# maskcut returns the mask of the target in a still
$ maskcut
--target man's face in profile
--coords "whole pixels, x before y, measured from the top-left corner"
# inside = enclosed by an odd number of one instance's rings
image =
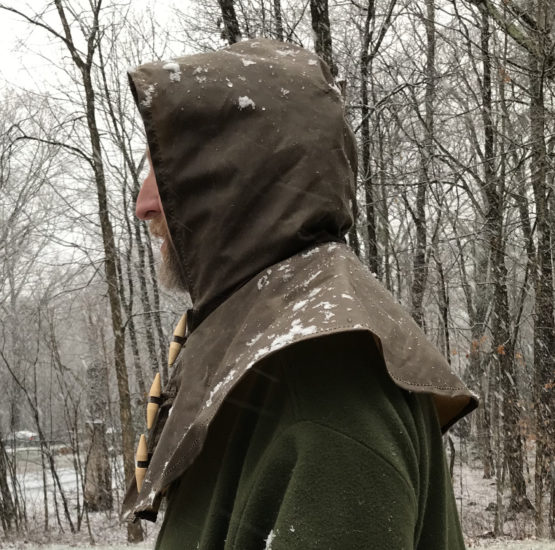
[[[149,221],[149,230],[152,236],[162,240],[161,249],[161,262],[158,273],[160,282],[163,286],[169,290],[179,290],[186,291],[183,283],[179,275],[179,263],[175,249],[172,242],[159,193],[155,175],[149,150],[147,148],[146,155],[149,165],[149,171],[143,182],[137,198],[136,207],[136,214],[138,218],[145,221]]]

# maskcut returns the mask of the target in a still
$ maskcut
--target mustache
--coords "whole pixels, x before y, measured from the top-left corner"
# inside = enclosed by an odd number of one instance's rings
[[[149,225],[149,231],[152,236],[159,238],[166,238],[168,235],[168,231],[166,226],[165,221],[162,216],[150,220]]]

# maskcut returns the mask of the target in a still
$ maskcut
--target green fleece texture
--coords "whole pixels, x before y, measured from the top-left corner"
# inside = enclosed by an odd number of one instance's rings
[[[430,396],[403,391],[388,377],[382,358],[369,338],[352,333],[297,344],[267,361],[229,397],[210,430],[205,447],[193,466],[172,489],[156,549],[161,550],[193,549],[276,550],[316,549],[345,550],[461,550],[464,545],[435,409]]]

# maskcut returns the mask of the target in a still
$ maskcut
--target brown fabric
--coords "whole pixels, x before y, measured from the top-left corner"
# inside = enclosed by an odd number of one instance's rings
[[[444,430],[477,405],[477,401],[406,312],[394,300],[344,244],[340,242],[351,222],[349,204],[356,160],[352,135],[345,124],[339,95],[332,86],[328,70],[314,55],[293,46],[266,40],[242,42],[222,51],[142,66],[129,76],[144,121],[160,192],[177,253],[182,260],[183,276],[190,289],[194,307],[192,330],[177,363],[170,386],[178,390],[171,410],[164,404],[148,441],[152,459],[140,493],[130,486],[124,505],[124,514],[131,519],[138,517],[155,518],[162,492],[192,465],[201,450],[208,428],[226,396],[261,360],[297,342],[345,331],[369,331],[378,342],[391,378],[403,389],[433,394]]]
[[[182,277],[191,295],[195,310],[188,320],[192,329],[234,290],[259,271],[316,243],[341,240],[352,223],[350,201],[352,196],[356,158],[354,139],[344,119],[340,95],[326,67],[314,54],[294,46],[265,40],[240,43],[215,53],[201,54],[142,66],[130,74],[131,85],[144,121],[157,181],[173,241],[182,262]]]

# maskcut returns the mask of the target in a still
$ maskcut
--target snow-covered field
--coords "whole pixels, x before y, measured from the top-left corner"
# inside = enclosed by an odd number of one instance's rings
[[[537,541],[495,541],[467,547],[470,548],[486,548],[489,550],[555,550],[555,542]],[[42,546],[31,544],[18,543],[13,545],[9,544],[5,546],[0,545],[3,548],[17,550],[71,550],[75,549],[75,545],[46,545]],[[130,546],[124,543],[107,546],[103,545],[95,545],[93,550],[151,550],[155,544],[151,542]],[[86,548],[90,545],[84,544],[80,548]]]
[[[26,453],[25,459],[18,463],[18,479],[25,495],[29,530],[25,538],[17,536],[11,541],[0,540],[0,548],[8,550],[69,550],[76,547],[98,550],[149,550],[153,548],[161,520],[155,524],[143,522],[146,538],[142,544],[130,546],[126,545],[126,528],[120,522],[116,511],[121,503],[115,502],[114,513],[89,513],[89,524],[84,520],[78,533],[72,535],[64,521],[62,511],[58,510],[65,528],[63,533],[59,529],[53,507],[53,483],[48,475],[47,480],[49,504],[49,532],[44,532],[44,512],[42,478],[38,457],[36,451]],[[454,472],[454,490],[468,548],[486,548],[490,550],[555,550],[555,541],[544,541],[534,540],[534,525],[531,513],[525,513],[510,517],[505,521],[503,530],[506,535],[503,540],[491,538],[491,533],[494,520],[495,484],[493,480],[483,480],[480,464],[469,450],[456,441],[456,464]],[[67,495],[72,517],[76,516],[77,490],[78,482],[69,456],[57,456],[58,471],[63,488]],[[114,474],[120,477],[122,468],[121,461],[114,463]],[[462,465],[460,459],[461,454],[465,459]],[[508,501],[508,489],[504,495]]]
[[[75,545],[44,545],[42,546],[30,544],[19,545],[19,546],[13,545],[2,546],[0,543],[0,548],[19,550],[75,550]],[[145,544],[141,543],[136,545],[119,544],[110,546],[98,545],[93,546],[94,550],[152,550],[154,544]],[[85,548],[88,546],[84,545],[80,548]]]
[[[555,550],[555,541],[536,541],[532,540],[530,541],[502,541],[490,542],[483,545],[473,546],[468,548],[487,548],[491,550]]]

